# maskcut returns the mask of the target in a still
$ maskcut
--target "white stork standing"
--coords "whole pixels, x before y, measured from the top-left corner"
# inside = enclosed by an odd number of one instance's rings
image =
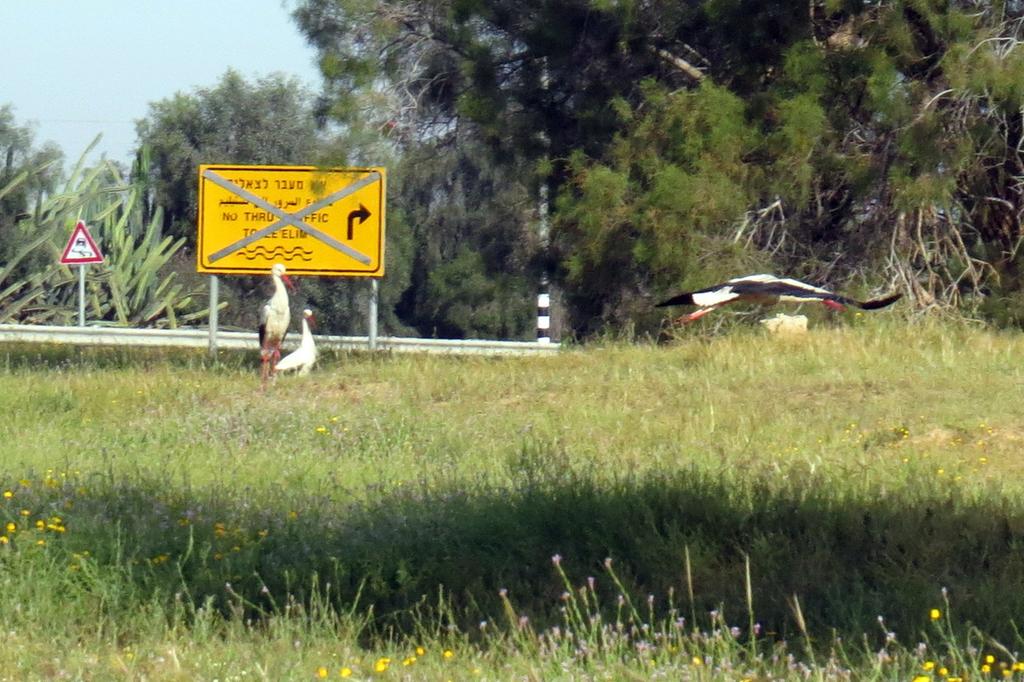
[[[781,302],[796,303],[819,301],[831,309],[842,310],[849,304],[869,311],[886,307],[898,300],[903,294],[897,293],[881,298],[862,302],[848,298],[822,288],[793,279],[783,278],[768,274],[757,274],[732,279],[710,287],[677,295],[656,304],[656,307],[680,305],[697,305],[699,309],[681,317],[678,321],[686,323],[692,322],[721,306],[738,301],[769,305]]]
[[[301,341],[299,347],[277,363],[276,371],[288,371],[297,368],[299,376],[308,374],[317,358],[317,352],[310,328],[310,323],[316,323],[311,309],[304,309],[303,313]]]
[[[264,381],[275,373],[277,363],[280,358],[280,346],[288,330],[290,319],[289,299],[285,284],[294,290],[294,286],[286,274],[285,265],[276,262],[271,269],[274,292],[270,299],[265,303],[260,312],[259,333],[261,363],[261,377]]]

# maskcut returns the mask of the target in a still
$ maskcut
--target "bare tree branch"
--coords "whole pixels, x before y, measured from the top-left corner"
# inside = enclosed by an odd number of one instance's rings
[[[702,81],[706,76],[702,71],[686,60],[662,48],[651,47],[651,49],[661,58],[682,72],[691,79],[696,82]]]

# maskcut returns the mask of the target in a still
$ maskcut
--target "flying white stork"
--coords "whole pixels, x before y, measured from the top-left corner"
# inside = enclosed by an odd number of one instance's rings
[[[317,358],[317,352],[310,328],[310,322],[315,323],[315,319],[312,310],[304,308],[303,313],[301,342],[298,348],[280,360],[276,366],[276,371],[286,371],[297,369],[300,376],[308,374]]]
[[[290,322],[289,300],[285,284],[294,290],[294,286],[286,274],[285,265],[276,262],[271,269],[274,292],[270,299],[265,303],[260,312],[259,333],[261,364],[261,377],[264,381],[275,373],[277,363],[280,358],[280,346],[287,332]]]
[[[886,307],[898,300],[903,294],[897,293],[881,298],[865,301],[858,301],[800,281],[767,274],[757,274],[731,279],[723,283],[695,291],[680,294],[656,304],[656,307],[680,305],[697,305],[699,309],[681,317],[678,321],[686,323],[692,322],[721,306],[738,301],[769,305],[781,302],[796,303],[819,301],[833,310],[843,310],[845,306],[852,305],[868,311]]]

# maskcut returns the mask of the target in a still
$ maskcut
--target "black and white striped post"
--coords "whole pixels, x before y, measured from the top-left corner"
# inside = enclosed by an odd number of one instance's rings
[[[536,339],[538,343],[552,343],[551,332],[550,296],[548,273],[542,272],[540,279],[537,300],[537,312]],[[546,178],[541,180],[538,193],[538,235],[541,248],[546,251],[549,245],[549,216],[548,187]]]
[[[548,273],[543,271],[540,278],[537,300],[537,312],[536,339],[538,343],[551,343],[551,303]],[[540,182],[538,190],[538,236],[541,249],[546,253],[549,247],[550,234],[549,221],[549,195],[548,178],[544,177]],[[541,76],[541,87],[546,94],[548,92],[549,80],[546,58],[543,58]],[[550,138],[543,128],[540,132],[540,139],[546,154],[550,151]]]
[[[541,283],[541,290],[538,294],[537,299],[537,342],[542,343],[551,343],[550,324],[550,296],[547,290],[547,282],[545,277]]]

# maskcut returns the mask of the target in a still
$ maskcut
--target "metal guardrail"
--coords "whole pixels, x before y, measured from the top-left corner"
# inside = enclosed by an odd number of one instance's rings
[[[150,346],[208,348],[211,342],[208,328],[177,329],[152,329],[26,325],[0,324],[0,342],[50,343],[84,345]],[[419,352],[461,354],[506,355],[549,354],[558,352],[560,346],[555,343],[483,340],[454,340],[377,336],[375,340],[377,350],[404,352]],[[316,343],[319,348],[343,350],[369,350],[369,338],[364,336],[314,335]],[[253,332],[217,331],[216,348],[254,350],[259,348],[258,335]],[[289,348],[297,345],[299,335],[293,333],[284,347]]]

